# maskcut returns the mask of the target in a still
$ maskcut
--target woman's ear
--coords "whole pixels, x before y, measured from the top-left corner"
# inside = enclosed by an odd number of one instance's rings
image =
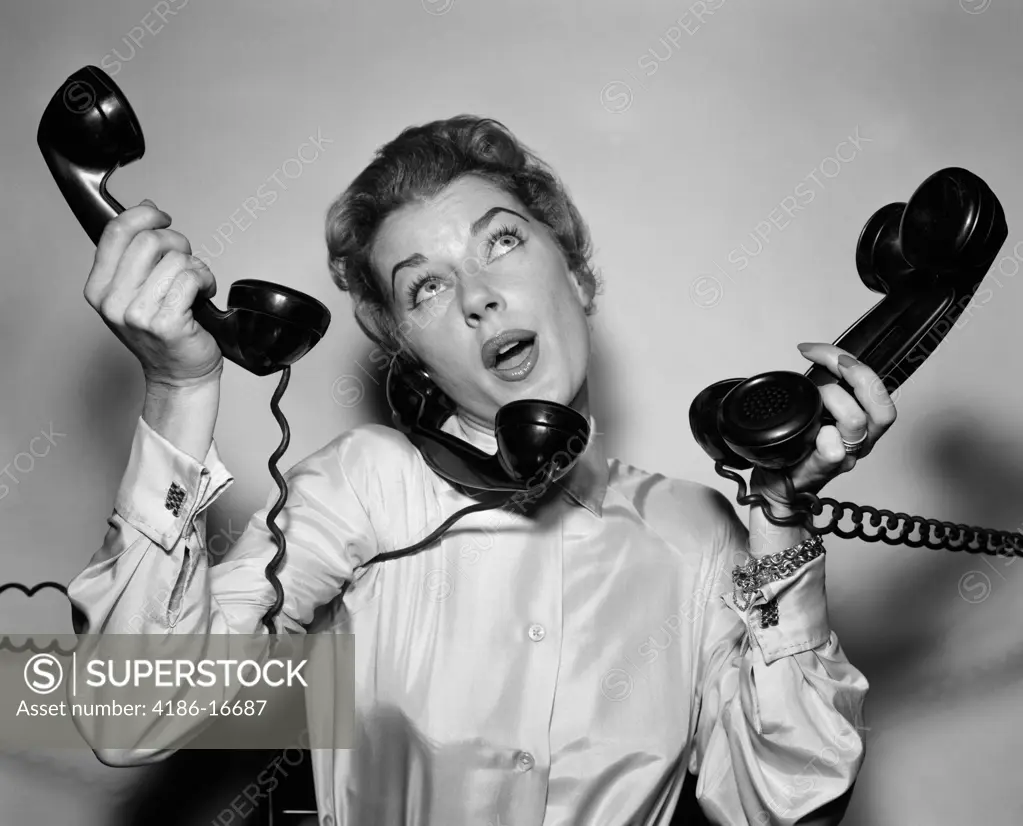
[[[581,275],[577,270],[571,270],[570,273],[572,285],[579,301],[584,310],[590,307],[595,296],[595,282],[591,275]]]
[[[569,269],[569,279],[581,307],[585,310],[593,299],[592,292],[586,285],[586,279],[573,269]]]
[[[387,340],[386,327],[381,318],[380,310],[373,302],[366,300],[361,300],[356,303],[354,312],[357,324],[366,336],[378,344]]]

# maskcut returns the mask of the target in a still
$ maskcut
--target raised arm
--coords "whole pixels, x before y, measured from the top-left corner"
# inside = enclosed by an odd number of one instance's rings
[[[106,225],[83,293],[88,303],[140,362],[146,382],[146,401],[133,441],[130,461],[116,497],[104,543],[68,588],[74,628],[80,636],[95,635],[79,646],[86,656],[112,634],[152,635],[137,641],[151,644],[170,635],[199,635],[186,651],[202,655],[216,635],[234,634],[246,653],[258,660],[269,651],[269,637],[260,620],[276,596],[263,571],[277,549],[264,521],[278,494],[276,487],[221,566],[211,566],[207,553],[205,511],[232,481],[213,444],[223,359],[215,339],[196,322],[191,310],[199,294],[214,295],[216,287],[212,272],[192,254],[188,239],[170,228],[171,218],[148,201],[123,212]],[[301,632],[319,606],[332,600],[357,564],[376,549],[370,521],[342,466],[352,440],[342,437],[302,462],[289,472],[289,500],[276,522],[287,538],[285,565],[278,572],[286,600],[275,624],[278,633]],[[74,713],[75,724],[102,761],[117,766],[161,760],[197,734],[212,718],[153,714],[110,722],[103,717]],[[238,691],[238,685],[210,687],[198,684],[174,689],[174,701],[199,698],[229,701]],[[104,690],[79,679],[76,701],[103,701]],[[125,748],[108,748],[113,727]]]

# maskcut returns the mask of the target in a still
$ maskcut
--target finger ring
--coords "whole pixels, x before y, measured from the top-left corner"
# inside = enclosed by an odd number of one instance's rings
[[[843,438],[842,439],[843,446],[847,455],[858,455],[862,450],[867,439],[868,433],[865,431],[861,438],[855,442],[850,442]]]

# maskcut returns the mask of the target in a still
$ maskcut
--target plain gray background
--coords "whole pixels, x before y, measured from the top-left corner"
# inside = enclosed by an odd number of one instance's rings
[[[1018,310],[1023,292],[1023,168],[1020,163],[1021,5],[1015,0],[947,0],[807,2],[485,2],[474,0],[309,1],[100,0],[90,3],[8,0],[0,13],[3,175],[0,453],[5,580],[68,582],[101,544],[143,397],[142,371],[81,297],[94,250],[59,195],[35,145],[35,132],[42,109],[66,76],[85,64],[103,65],[124,90],[141,120],[148,144],[145,158],[114,175],[110,191],[126,205],[150,196],[212,261],[222,307],[231,281],[250,277],[282,282],[320,298],[334,313],[328,337],[296,367],[282,405],[293,430],[284,468],[359,422],[383,420],[372,353],[327,273],[322,225],[327,205],[369,161],[373,150],[408,125],[469,111],[499,118],[557,169],[591,227],[606,288],[600,302],[591,402],[612,454],[644,469],[712,484],[735,498],[689,435],[686,410],[695,394],[712,381],[774,369],[805,370],[796,343],[832,340],[879,299],[857,279],[852,252],[862,224],[879,206],[907,198],[926,177],[943,166],[963,166],[984,177],[1005,205],[1010,235],[975,307],[898,396],[899,421],[871,457],[825,490],[831,496],[944,519],[1015,530],[1023,525],[1023,461]],[[1016,766],[1022,744],[1023,582],[1012,561],[831,539],[827,542],[831,619],[851,659],[869,678],[867,758],[846,824],[1010,824],[1023,820]],[[0,755],[0,822],[83,825],[136,822],[118,813],[119,799],[155,806],[149,769],[109,770],[85,752]],[[237,482],[211,513],[210,532],[225,547],[273,487],[265,464],[280,436],[267,404],[276,383],[226,366],[216,441]],[[71,631],[67,604],[52,591],[31,601],[8,591],[0,615],[7,632]],[[194,779],[171,788],[163,809],[203,793]],[[46,456],[21,460],[33,438],[52,429],[55,437]],[[252,220],[242,209],[246,199],[278,197]],[[224,762],[202,780],[217,787]]]

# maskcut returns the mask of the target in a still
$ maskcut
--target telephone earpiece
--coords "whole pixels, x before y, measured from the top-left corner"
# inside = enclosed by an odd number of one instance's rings
[[[855,260],[860,278],[867,287],[886,296],[833,343],[875,371],[889,393],[899,387],[935,349],[969,303],[1008,235],[1003,208],[984,180],[962,168],[942,169],[923,182],[907,203],[892,203],[878,210],[866,223],[857,242]],[[688,415],[695,440],[714,461],[742,471],[755,465],[776,470],[797,464],[813,451],[820,426],[835,422],[824,410],[818,388],[839,380],[823,366],[815,365],[804,374],[780,370],[747,379],[729,379],[709,386],[694,399]]]
[[[555,402],[532,399],[515,401],[502,406],[495,416],[495,431],[498,453],[491,455],[460,439],[442,431],[441,426],[455,411],[454,403],[433,383],[426,371],[396,358],[392,358],[387,378],[386,391],[394,423],[420,451],[428,465],[440,476],[461,487],[484,491],[523,491],[558,480],[571,469],[587,445],[590,433],[589,421],[573,408]]]
[[[107,182],[113,171],[144,156],[145,145],[141,126],[128,100],[109,76],[97,67],[87,66],[70,75],[48,104],[38,126],[37,143],[61,192],[90,239],[97,245],[107,222],[125,210],[106,190]],[[253,279],[235,281],[229,292],[226,311],[218,310],[208,298],[200,298],[192,309],[198,323],[214,337],[225,357],[258,376],[269,375],[299,360],[323,337],[330,322],[330,311],[317,300],[289,287]]]

